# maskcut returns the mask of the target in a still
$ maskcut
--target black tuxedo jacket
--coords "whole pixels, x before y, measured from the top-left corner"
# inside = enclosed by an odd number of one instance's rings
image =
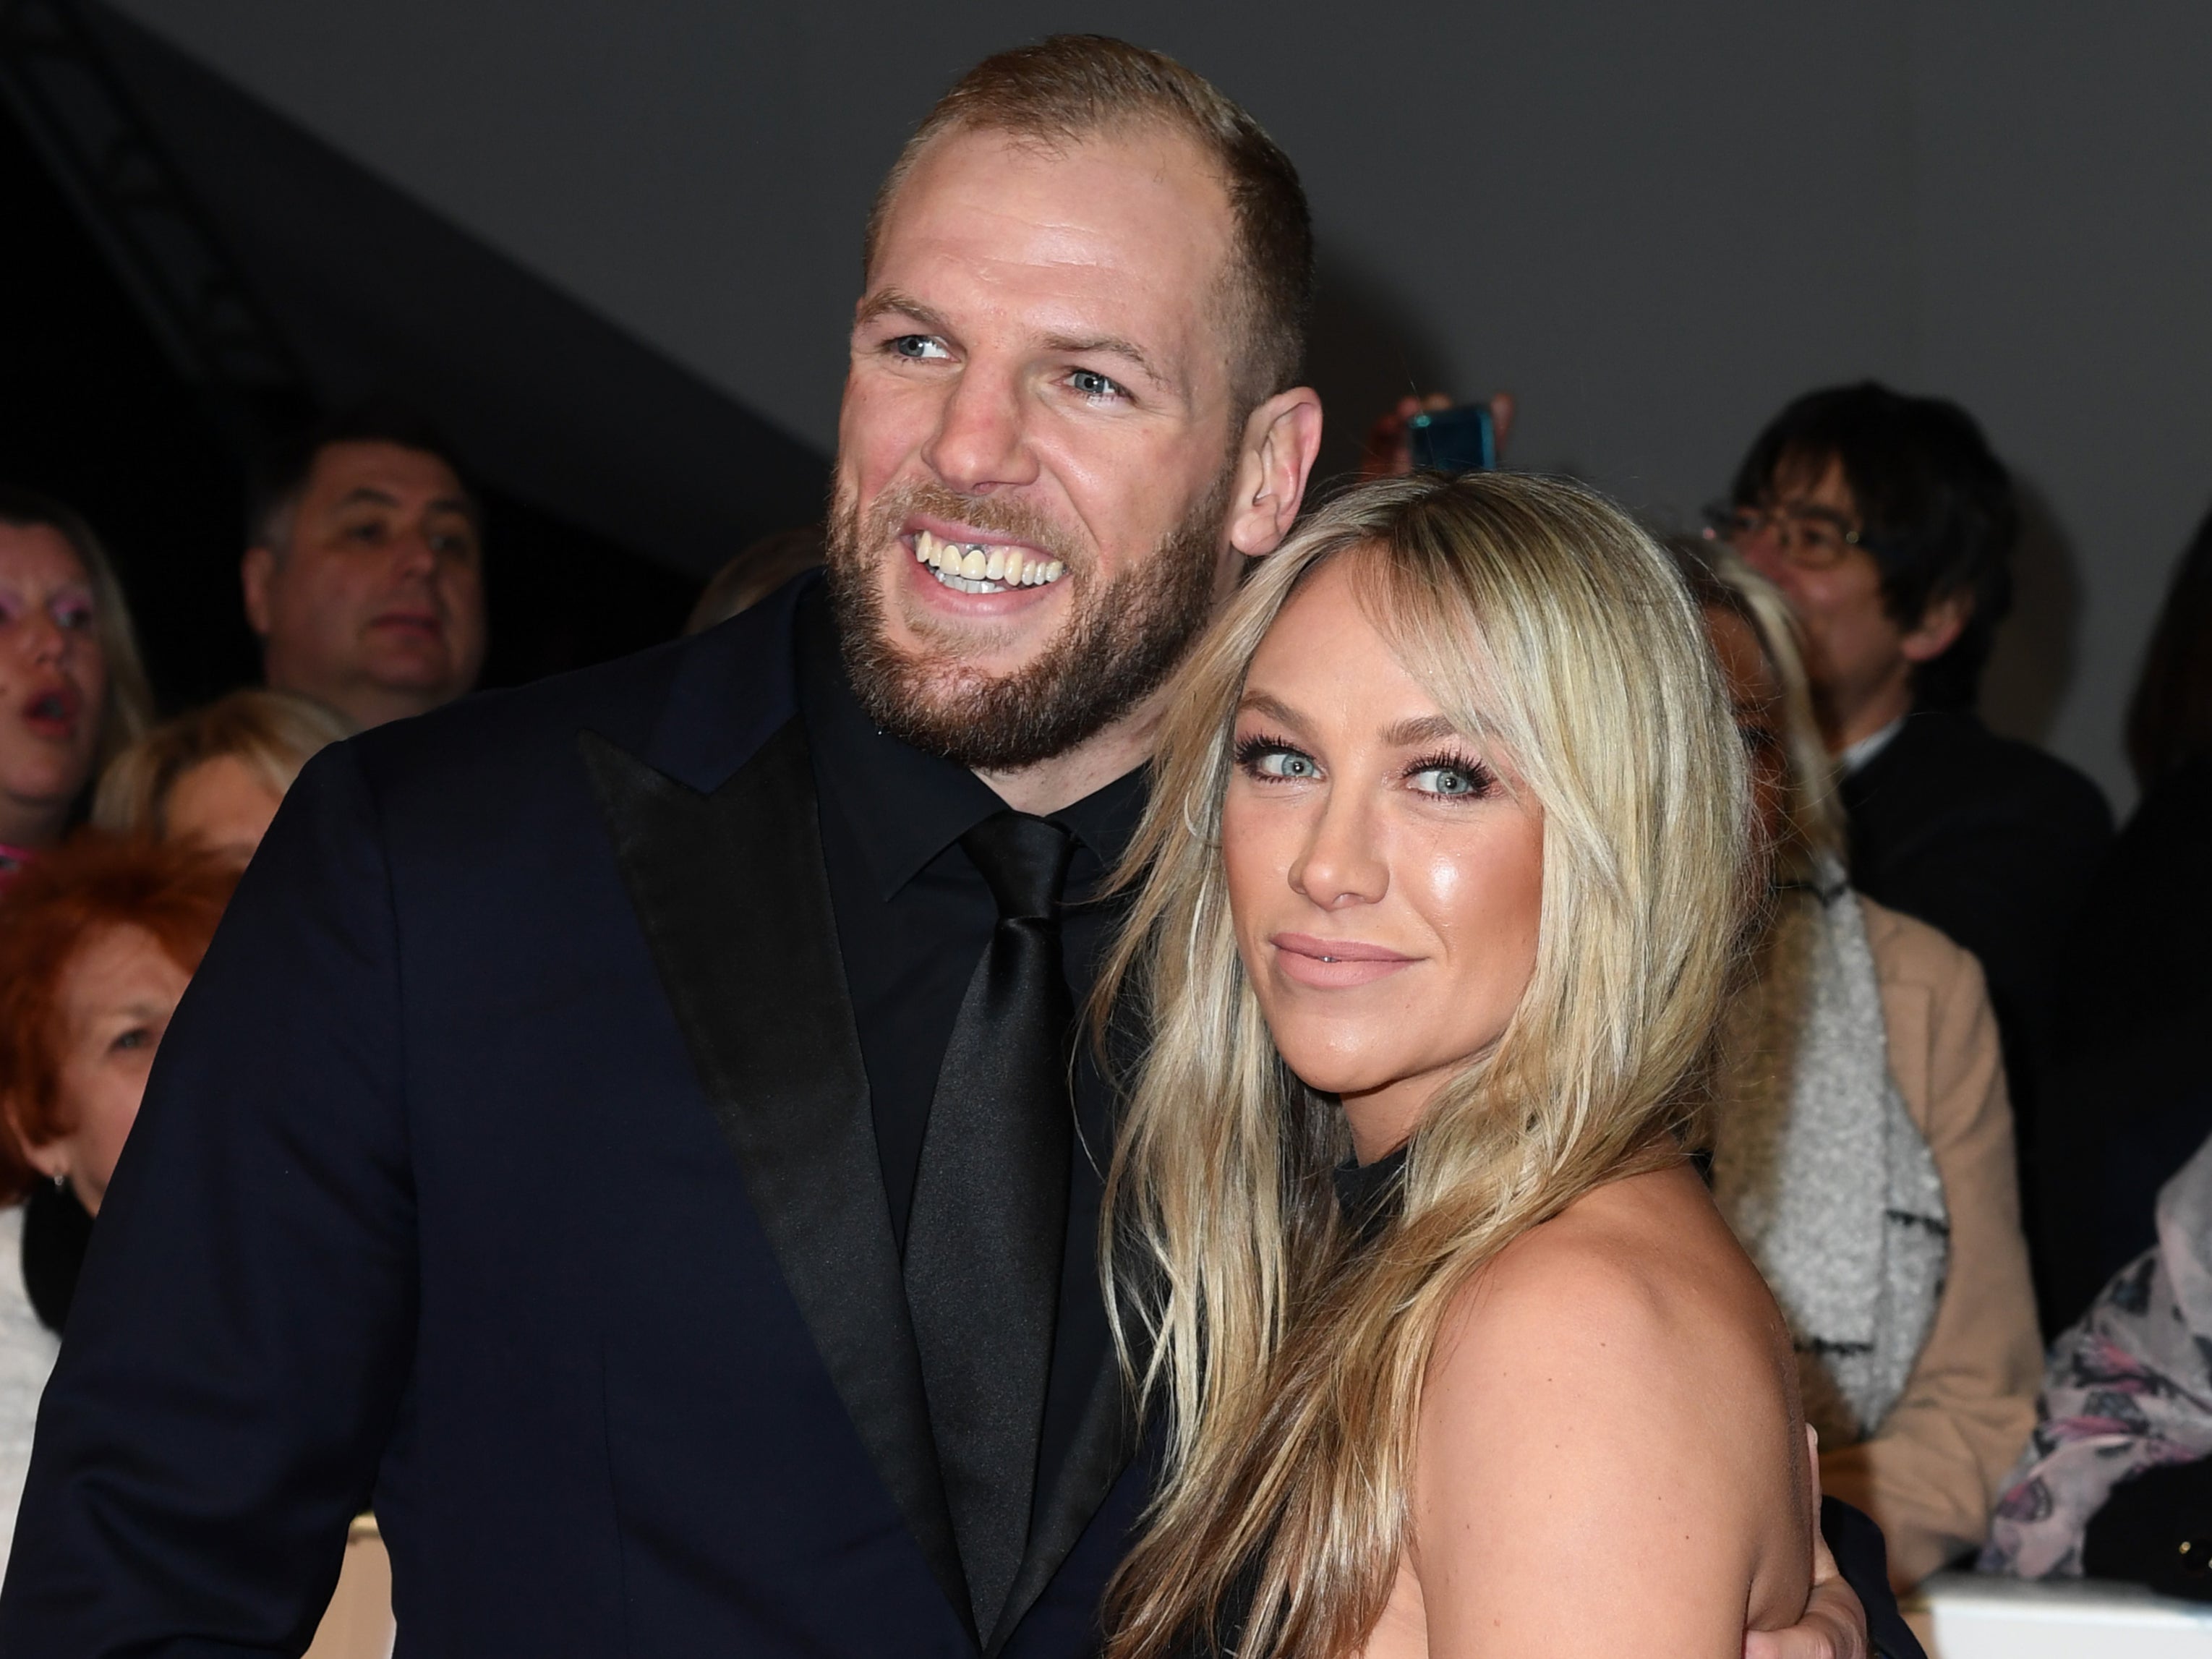
[[[1072,1455],[1037,1501],[1030,1546],[999,1631],[971,1632],[933,1452],[823,872],[805,732],[795,714],[791,592],[697,640],[368,734],[317,758],[288,798],[165,1042],[139,1121],[106,1199],[43,1415],[0,1614],[0,1652],[82,1658],[299,1651],[330,1595],[349,1516],[374,1502],[392,1556],[402,1656],[867,1656],[1078,1655],[1092,1646],[1099,1596],[1142,1500],[1115,1375],[1102,1367]]]

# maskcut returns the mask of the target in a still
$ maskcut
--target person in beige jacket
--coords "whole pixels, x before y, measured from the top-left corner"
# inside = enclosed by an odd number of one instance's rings
[[[1723,1031],[1710,1132],[1715,1197],[1774,1289],[1796,1340],[1808,1420],[1820,1431],[1822,1488],[1873,1515],[1887,1536],[1892,1582],[1900,1591],[1983,1542],[1997,1493],[2033,1427],[2042,1355],[2017,1198],[2011,1115],[1995,1022],[1978,963],[1938,930],[1865,900],[1844,880],[1829,762],[1820,743],[1787,612],[1771,589],[1721,547],[1693,544],[1676,550],[1704,607],[1750,753],[1773,859],[1774,897]]]

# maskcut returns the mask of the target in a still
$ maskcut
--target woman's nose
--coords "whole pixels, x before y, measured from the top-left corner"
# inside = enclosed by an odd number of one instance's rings
[[[1291,885],[1310,902],[1328,911],[1379,901],[1389,889],[1389,864],[1375,818],[1350,793],[1333,788],[1317,810],[1306,844],[1290,872]]]
[[[43,666],[58,665],[66,653],[70,636],[47,611],[42,608],[27,611],[15,626],[17,647],[31,663]]]

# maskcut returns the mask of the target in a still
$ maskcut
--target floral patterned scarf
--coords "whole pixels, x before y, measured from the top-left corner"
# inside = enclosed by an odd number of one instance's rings
[[[2160,1191],[2156,1206],[2158,1246],[2121,1271],[2093,1303],[2082,1320],[2052,1343],[2033,1437],[1998,1504],[1980,1569],[2030,1578],[2081,1575],[2085,1529],[2116,1486],[2149,1468],[2212,1456],[2212,1142],[2208,1142]]]

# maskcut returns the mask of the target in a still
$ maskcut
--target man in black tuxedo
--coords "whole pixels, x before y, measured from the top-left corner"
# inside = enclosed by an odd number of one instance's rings
[[[1790,403],[1759,436],[1740,468],[1723,528],[1749,562],[1779,586],[1803,629],[1808,667],[1826,732],[1839,764],[1853,885],[1878,902],[1937,927],[1980,960],[2002,1037],[2024,1176],[2033,1163],[2033,1109],[2059,947],[2112,836],[2109,808],[2090,780],[2041,749],[1992,733],[1973,713],[1980,678],[2011,597],[2010,562],[2020,526],[2013,483],[1971,415],[1954,404],[1866,383],[1812,392]]]
[[[1100,1167],[1111,1127],[1087,1057],[1068,1097],[1067,1046],[1109,917],[1088,900],[1130,830],[1163,681],[1245,559],[1271,551],[1292,523],[1320,437],[1317,399],[1295,380],[1311,244],[1296,174],[1249,118],[1179,66],[1115,42],[1065,38],[986,62],[944,100],[892,171],[872,221],[841,426],[826,586],[809,576],[718,629],[642,656],[368,734],[318,759],[294,788],[173,1027],[94,1245],[44,1418],[0,1619],[0,1647],[18,1654],[173,1656],[299,1650],[331,1589],[348,1517],[373,1500],[391,1551],[402,1651],[443,1654],[1077,1656],[1095,1646],[1100,1597],[1145,1494],[1095,1278]],[[1833,1583],[1787,1651],[1863,1652],[1856,1602]]]

